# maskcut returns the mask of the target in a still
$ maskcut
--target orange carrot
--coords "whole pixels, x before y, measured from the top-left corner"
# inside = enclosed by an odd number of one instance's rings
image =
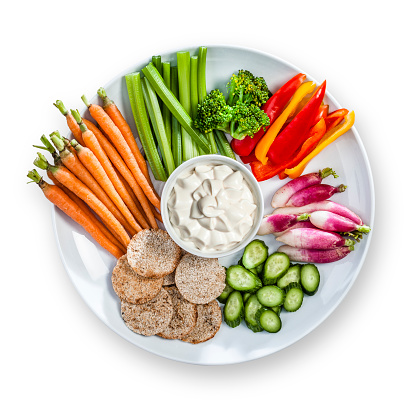
[[[135,219],[114,187],[101,164],[92,151],[87,147],[82,146],[75,140],[70,142],[75,149],[80,160],[104,190],[120,211],[124,217],[135,231],[137,232],[142,229]],[[90,131],[86,130],[90,135],[94,135]]]
[[[113,202],[87,169],[82,163],[77,156],[73,155],[70,151],[64,148],[62,143],[57,136],[52,135],[51,139],[60,152],[61,161],[67,169],[68,169],[91,190],[94,195],[99,199],[122,225],[131,235],[135,235],[135,230],[130,225]]]
[[[109,241],[106,237],[91,221],[72,199],[69,198],[68,195],[57,186],[49,184],[42,179],[35,169],[29,172],[28,177],[37,183],[43,192],[46,198],[79,224],[105,249],[117,258],[120,258],[124,253],[117,247]]]
[[[149,184],[152,184],[151,179],[148,170],[146,162],[137,145],[137,143],[130,127],[118,108],[114,102],[108,98],[104,88],[100,88],[96,93],[103,99],[103,108],[110,118],[120,131],[128,145],[135,158],[138,165],[145,176]]]
[[[87,119],[82,120],[86,124],[87,128],[93,132],[99,143],[113,164],[129,184],[140,203],[145,213],[152,228],[158,228],[157,224],[151,209],[151,206],[141,188],[117,151],[102,132],[101,133],[100,129]]]
[[[82,145],[85,146],[85,144],[82,138],[82,134],[80,129],[77,123],[71,113],[67,111],[62,101],[58,100],[54,103],[54,106],[58,108],[62,115],[66,116],[67,125],[77,141]]]
[[[145,218],[138,208],[136,204],[117,175],[108,157],[102,148],[94,134],[83,122],[77,111],[73,111],[73,115],[81,129],[83,137],[87,147],[86,151],[92,152],[92,157],[97,159],[105,173],[124,204],[139,223],[142,228],[150,228]],[[85,165],[83,161],[81,152],[79,156],[81,160]],[[122,209],[117,205],[126,218],[127,218]],[[89,171],[93,174],[93,171]],[[112,200],[116,203],[116,200]]]
[[[151,208],[152,208],[153,213],[156,219],[157,218],[162,224],[163,222],[163,221],[160,213],[156,211],[155,207],[152,206]]]
[[[97,122],[103,130],[104,132],[110,139],[118,151],[133,175],[139,185],[149,200],[156,208],[160,209],[160,201],[153,189],[149,184],[139,167],[134,156],[120,131],[101,106],[89,103],[84,95],[82,99],[89,109],[91,115]]]
[[[54,177],[50,171],[47,171],[47,175],[54,185],[59,187],[62,191],[66,193],[71,200],[73,200],[84,213],[105,236],[110,242],[116,246],[125,254],[126,250],[118,240],[111,233],[104,225],[104,224],[99,221],[88,207],[82,200],[71,191],[63,185]]]

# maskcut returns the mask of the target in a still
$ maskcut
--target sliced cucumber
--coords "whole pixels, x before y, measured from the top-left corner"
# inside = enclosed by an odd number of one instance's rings
[[[301,270],[301,266],[298,264],[294,264],[296,265],[291,266],[287,271],[277,282],[277,286],[283,289],[285,289],[288,285],[289,284],[294,282],[298,283],[300,282]]]
[[[262,310],[258,311],[262,313],[259,314],[258,320],[259,324],[262,328],[268,332],[272,333],[276,333],[281,329],[282,325],[281,319],[280,318],[274,311],[269,309],[264,309],[266,310]]]
[[[243,317],[244,306],[243,299],[241,293],[237,291],[233,291],[228,297],[223,310],[224,315],[224,319],[227,325],[233,328],[238,326],[240,324]]]
[[[281,306],[278,306],[274,307],[269,308],[274,311],[278,316],[280,316],[281,308]]]
[[[228,268],[226,274],[226,280],[229,285],[234,289],[239,291],[250,292],[254,292],[258,290],[262,286],[262,282],[258,277],[242,266],[236,265]]]
[[[292,282],[287,285],[285,290],[286,292],[285,300],[283,304],[284,309],[289,312],[294,312],[298,310],[301,306],[303,301],[304,294],[302,288],[300,284],[296,282]]]
[[[245,304],[244,311],[244,317],[248,328],[255,332],[259,332],[263,330],[259,324],[256,318],[256,314],[259,309],[264,308],[258,300],[255,294],[251,294]]]
[[[270,307],[274,307],[279,306],[283,304],[285,298],[285,294],[284,290],[276,286],[268,285],[269,286],[264,286],[258,290],[256,294],[259,301],[263,306]]]
[[[262,272],[264,268],[265,262],[262,263],[256,267],[257,274],[263,273]]]
[[[268,248],[266,244],[262,240],[256,239],[249,243],[245,248],[242,259],[242,263],[245,268],[250,269],[256,268],[258,266],[266,260],[268,255]]]
[[[274,253],[268,257],[265,263],[263,271],[263,285],[271,285],[276,283],[278,279],[282,277],[288,270],[290,266],[290,260],[288,256],[284,253]]]
[[[226,285],[222,293],[218,296],[217,300],[221,303],[225,304],[228,297],[234,290],[227,282]]]
[[[246,302],[251,295],[250,293],[246,292],[244,293],[243,294],[243,302],[246,303]]]
[[[318,268],[313,264],[304,264],[301,269],[300,282],[302,286],[305,293],[311,296],[315,294],[318,289],[320,282],[320,274]]]

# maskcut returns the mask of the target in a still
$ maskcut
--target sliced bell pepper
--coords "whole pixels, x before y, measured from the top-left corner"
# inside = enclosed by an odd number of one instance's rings
[[[278,134],[289,116],[293,110],[305,96],[313,91],[315,87],[315,83],[311,81],[301,84],[284,110],[271,126],[262,138],[257,145],[255,149],[255,154],[258,160],[265,165],[268,159],[267,154],[275,139]]]
[[[325,121],[322,117],[310,130],[308,139],[304,142],[299,151],[294,159],[283,166],[273,164],[269,160],[265,166],[260,162],[256,160],[251,162],[250,164],[253,174],[258,181],[263,181],[271,178],[278,174],[281,179],[287,176],[284,172],[285,169],[295,166],[303,160],[318,144],[324,135],[326,131]]]
[[[307,138],[310,129],[318,113],[325,94],[326,85],[326,81],[324,81],[305,106],[295,117],[292,121],[276,138],[271,145],[267,155],[274,164],[278,165],[282,165],[290,161],[294,156],[298,149]]]
[[[346,115],[343,123],[328,131],[321,140],[315,149],[311,152],[296,166],[290,169],[285,169],[284,173],[288,175],[292,179],[299,177],[303,172],[307,164],[318,154],[326,147],[347,131],[353,126],[355,119],[355,114],[353,110]]]
[[[266,127],[266,132],[269,127],[277,118],[281,113],[295,92],[305,79],[307,75],[299,73],[283,85],[276,93],[272,95],[266,103],[262,106],[262,110],[269,116],[270,121],[270,125]],[[265,134],[265,130],[262,128],[252,137],[247,136],[241,140],[232,139],[231,143],[231,147],[236,154],[240,156],[247,156],[252,152],[259,141]]]
[[[252,163],[250,162],[257,161],[254,150],[247,156],[240,156],[241,161],[245,164]]]
[[[348,109],[340,109],[334,111],[327,115],[325,119],[325,121],[327,126],[327,130],[329,131],[340,123],[348,113]]]
[[[326,119],[325,118],[329,115],[328,114],[329,105],[325,105],[322,103],[318,113],[315,119],[312,124],[312,125],[316,125],[320,120],[322,118]]]

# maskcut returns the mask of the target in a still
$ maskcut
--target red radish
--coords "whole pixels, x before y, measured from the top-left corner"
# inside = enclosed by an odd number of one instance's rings
[[[292,180],[282,187],[276,191],[273,197],[271,205],[273,208],[284,207],[287,203],[291,196],[300,190],[310,186],[320,184],[325,177],[332,175],[336,178],[337,176],[335,172],[330,168],[326,168],[321,171],[304,175],[301,176]]]
[[[314,226],[309,220],[301,221],[296,223],[288,229],[281,232],[276,232],[272,234],[276,237],[277,237],[290,230],[294,229],[303,228],[309,228],[314,229],[318,228]]]
[[[275,214],[291,214],[298,215],[302,213],[312,213],[316,211],[329,211],[347,218],[362,226],[363,222],[359,216],[344,206],[335,202],[326,200],[313,203],[300,207],[286,207],[278,208],[272,212]]]
[[[286,206],[295,206],[297,207],[307,205],[311,203],[317,202],[329,199],[333,195],[336,193],[344,192],[346,189],[348,187],[342,184],[338,187],[334,187],[330,185],[324,184],[318,184],[303,189],[295,193],[287,202]]]
[[[266,216],[262,221],[259,230],[257,234],[262,235],[270,234],[276,232],[281,232],[287,229],[295,224],[299,221],[304,221],[309,218],[309,214],[293,215],[290,214],[288,215],[275,214],[275,215]]]
[[[298,229],[292,229],[285,232],[280,236],[275,239],[295,248],[312,249],[331,249],[339,247],[354,245],[354,240],[345,239],[338,234],[317,229],[300,228]]]
[[[312,224],[321,229],[328,231],[343,232],[347,232],[358,231],[363,233],[367,233],[370,231],[370,227],[363,225],[358,224],[353,221],[338,214],[332,212],[326,211],[314,211],[310,216],[310,220]]]
[[[347,256],[350,252],[354,250],[354,246],[336,248],[327,250],[309,249],[304,249],[292,247],[288,245],[284,245],[279,247],[277,251],[287,254],[290,260],[298,262],[319,263],[328,263],[337,261]]]

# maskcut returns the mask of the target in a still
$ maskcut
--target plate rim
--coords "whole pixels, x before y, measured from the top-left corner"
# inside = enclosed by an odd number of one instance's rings
[[[63,253],[58,234],[56,220],[56,213],[59,209],[52,205],[51,210],[52,222],[55,239],[60,257],[65,270],[72,284],[83,301],[99,320],[102,323],[126,341],[139,348],[160,357],[183,363],[205,366],[229,365],[252,361],[272,355],[296,343],[308,335],[325,321],[338,307],[345,298],[358,277],[366,259],[371,242],[373,233],[371,231],[366,237],[367,242],[363,250],[362,258],[355,269],[351,280],[341,295],[334,304],[324,315],[293,341],[289,341],[279,348],[265,353],[259,357],[254,357],[226,362],[216,362],[212,360],[208,363],[188,359],[174,357],[155,351],[145,345],[138,345],[123,335],[119,330],[103,320],[93,308],[84,296],[75,282],[69,270],[70,270]],[[258,54],[271,59],[279,61],[289,67],[298,72],[306,73],[307,78],[317,83],[316,79],[295,65],[277,55],[254,48],[228,44],[208,44],[203,45],[184,47],[180,49],[169,49],[160,53],[160,55],[174,54],[179,51],[188,51],[196,50],[201,46],[206,46],[208,50],[213,48],[220,49],[231,49]],[[374,179],[369,159],[363,142],[354,124],[351,129],[359,147],[365,163],[365,167],[368,173],[368,179],[370,190],[370,195],[371,207],[369,215],[369,227],[373,229],[375,217],[375,190]],[[104,84],[104,88],[111,84],[128,73],[135,71],[143,60],[120,72]],[[326,91],[326,95],[339,109],[341,107],[338,101],[334,98],[330,92]],[[96,94],[89,100],[92,102],[97,99],[98,95]]]

